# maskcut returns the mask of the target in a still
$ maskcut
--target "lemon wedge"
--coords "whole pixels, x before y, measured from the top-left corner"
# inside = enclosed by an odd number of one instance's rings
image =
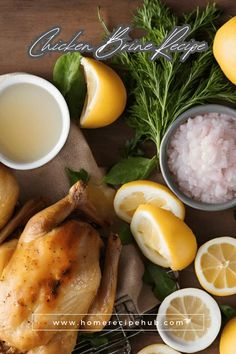
[[[199,249],[195,261],[195,271],[199,281],[202,287],[210,293],[217,296],[226,296],[236,294],[236,239],[232,237],[220,237],[211,240],[202,245]]]
[[[197,249],[196,239],[190,228],[180,219],[171,212],[152,205],[144,204],[146,205],[140,205],[135,212],[131,222],[131,231],[140,249],[145,256],[154,263],[164,267],[169,267],[174,270],[180,270],[185,268],[194,260]]]
[[[181,354],[168,346],[163,344],[153,344],[144,348],[136,354]]]
[[[170,211],[178,217],[183,220],[185,215],[185,209],[183,203],[165,186],[151,181],[145,180],[137,180],[124,184],[117,192],[114,201],[114,208],[118,216],[123,220],[130,223],[133,215],[138,206],[142,204],[150,204]]]
[[[115,216],[114,208],[113,207],[113,203],[115,191],[111,188],[106,185],[101,183],[100,179],[97,179],[93,177],[91,177],[87,185],[87,188],[88,200],[94,205],[96,209],[96,213],[99,217],[102,221],[103,220],[106,225],[110,225],[113,223]]]
[[[87,58],[83,57],[81,61],[84,71],[87,88],[87,95],[82,113],[80,119],[80,124],[82,128],[96,128],[103,127],[112,123],[119,117],[125,108],[127,96],[125,87],[122,81],[115,71],[108,66],[91,58]]]
[[[175,349],[185,353],[194,353],[205,349],[214,341],[220,331],[221,323],[221,315],[219,307],[215,300],[207,293],[203,290],[192,288],[187,288],[185,289],[178,290],[166,297],[159,308],[157,318],[157,328],[162,339],[165,343]]]

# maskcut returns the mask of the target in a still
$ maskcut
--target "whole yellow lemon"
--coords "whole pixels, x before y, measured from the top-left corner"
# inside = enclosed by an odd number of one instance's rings
[[[236,317],[235,317],[229,321],[224,328],[222,334],[221,333],[220,346],[220,354],[231,354],[235,353],[236,347]]]
[[[236,84],[236,15],[223,25],[217,32],[214,39],[213,46],[213,53],[217,62],[226,76],[232,83]]]

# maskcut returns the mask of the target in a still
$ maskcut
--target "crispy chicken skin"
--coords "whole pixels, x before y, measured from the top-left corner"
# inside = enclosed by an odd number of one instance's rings
[[[99,331],[103,329],[103,323],[109,320],[113,310],[115,300],[118,271],[118,266],[121,249],[121,242],[118,236],[119,235],[111,234],[108,239],[106,251],[104,268],[100,285],[95,298],[88,311],[88,315],[84,317],[82,323],[91,321],[92,326],[81,325],[79,329],[87,330],[85,332]],[[77,337],[77,332],[59,332],[45,345],[30,350],[27,354],[70,354],[75,346]]]
[[[65,332],[59,332],[45,345],[37,347],[27,352],[27,354],[71,354],[76,343],[78,333],[75,331],[69,331]]]
[[[71,189],[67,196],[55,204],[38,213],[30,219],[21,235],[18,243],[8,243],[8,249],[2,251],[5,256],[0,272],[0,339],[20,351],[32,354],[66,354],[71,352],[75,344],[77,332],[59,332],[55,330],[49,331],[39,331],[51,326],[52,314],[54,319],[68,319],[68,314],[78,314],[72,319],[80,320],[88,311],[94,300],[100,284],[101,276],[99,257],[102,242],[98,233],[89,224],[79,221],[72,220],[64,222],[67,216],[75,209],[85,206],[85,186],[78,181]],[[3,244],[0,248],[7,248],[7,244]]]
[[[27,201],[13,217],[0,231],[0,245],[19,228],[25,226],[25,225],[31,217],[39,211],[43,209],[44,205],[44,201],[41,199],[32,199],[28,201]]]

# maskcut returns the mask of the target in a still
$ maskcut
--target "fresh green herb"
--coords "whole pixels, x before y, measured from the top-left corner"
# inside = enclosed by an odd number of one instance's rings
[[[220,308],[222,316],[222,323],[223,325],[229,320],[234,317],[236,317],[236,310],[230,306],[226,305],[220,305]]]
[[[167,296],[173,292],[177,290],[177,283],[170,274],[167,269],[163,268],[148,261],[147,261],[145,265],[145,271],[143,277],[143,281],[152,287],[153,292],[156,297],[161,301]]]
[[[79,333],[79,341],[88,341],[92,347],[96,347],[95,348],[108,344],[109,341],[107,336],[106,335],[102,335],[97,333]]]
[[[87,171],[83,169],[83,168],[78,171],[71,170],[70,168],[66,168],[66,172],[68,176],[69,180],[71,186],[75,184],[78,180],[81,180],[86,183],[89,181],[90,177]]]
[[[130,181],[148,178],[151,173],[155,168],[157,164],[157,159],[155,155],[152,159],[141,157],[130,157],[123,159],[111,169],[108,173],[104,178],[104,181],[108,184],[112,185],[116,185],[123,184]]]
[[[126,245],[130,244],[134,242],[134,239],[132,233],[131,233],[129,225],[125,224],[121,226],[119,233],[118,233],[121,240],[122,245]]]
[[[69,108],[71,117],[74,118],[79,118],[81,114],[85,100],[86,92],[86,85],[84,75],[81,69],[81,61],[82,57],[80,53],[76,52],[72,52],[63,55],[59,57],[55,64],[53,71],[53,81],[55,85],[60,91],[65,98]]]
[[[139,135],[135,135],[135,137],[130,139],[126,140],[122,153],[122,157],[125,158],[127,158],[133,156],[144,156],[144,152],[141,146],[140,145],[140,137]]]
[[[144,0],[143,5],[138,11],[134,19],[134,27],[144,29],[146,34],[143,38],[144,42],[162,43],[174,26],[187,23],[192,27],[189,36],[199,40],[205,39],[209,44],[209,49],[205,52],[192,55],[184,63],[180,62],[178,53],[172,54],[172,62],[160,57],[155,61],[150,61],[150,53],[130,53],[124,52],[114,57],[113,64],[125,72],[128,81],[132,84],[128,89],[130,96],[128,108],[125,116],[129,125],[134,128],[137,134],[155,143],[158,156],[160,148],[161,141],[167,129],[178,115],[195,105],[217,101],[236,103],[236,88],[227,80],[214,58],[212,52],[212,43],[218,23],[219,13],[214,4],[209,4],[203,9],[197,8],[192,12],[179,18],[172,13],[160,0]]]

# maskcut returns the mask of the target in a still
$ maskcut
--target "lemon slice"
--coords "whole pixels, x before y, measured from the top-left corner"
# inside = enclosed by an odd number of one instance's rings
[[[195,271],[199,281],[202,287],[210,293],[219,296],[226,296],[236,294],[236,239],[231,237],[220,237],[211,240],[202,245],[199,249],[195,261]]]
[[[183,220],[185,215],[185,209],[183,204],[167,187],[157,183],[151,181],[143,180],[139,180],[124,184],[117,192],[114,201],[114,207],[117,214],[121,219],[125,221],[130,223],[133,215],[135,211],[140,204],[151,204],[164,209],[169,210],[173,213],[178,217]]]
[[[154,345],[150,345],[144,348],[136,354],[181,354],[168,346],[163,344],[152,344]]]
[[[135,212],[131,222],[131,231],[139,247],[145,256],[154,263],[164,267],[169,267],[175,270],[180,270],[186,267],[194,260],[197,249],[196,239],[190,228],[180,219],[171,212],[152,205],[144,204],[146,205],[140,205]]]
[[[115,71],[108,66],[91,58],[87,58],[83,57],[81,61],[84,70],[87,87],[87,95],[83,110],[80,119],[80,124],[82,128],[96,128],[103,127],[112,123],[119,117],[125,108],[127,96],[125,87],[122,81]]]
[[[157,328],[162,339],[166,344],[172,347],[176,350],[182,351],[186,353],[193,353],[204,349],[211,345],[219,333],[221,325],[221,315],[219,307],[215,300],[203,290],[192,288],[187,288],[176,291],[164,299],[158,310],[157,321]]]

